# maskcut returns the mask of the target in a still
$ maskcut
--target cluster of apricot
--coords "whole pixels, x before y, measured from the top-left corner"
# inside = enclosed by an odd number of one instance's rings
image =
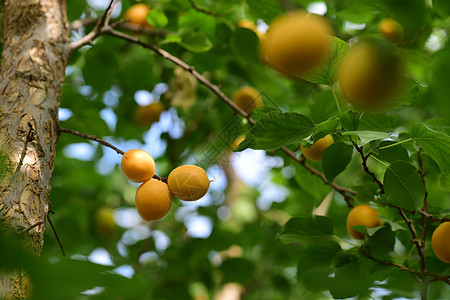
[[[185,165],[178,167],[171,171],[166,181],[153,178],[155,175],[155,163],[151,155],[144,151],[139,149],[133,149],[124,153],[121,163],[121,169],[124,175],[131,181],[137,183],[141,183],[136,192],[135,199],[136,208],[141,217],[147,221],[155,221],[160,219],[167,215],[172,204],[172,197],[174,196],[181,200],[188,201],[194,201],[203,197],[209,189],[210,182],[205,171],[200,167],[193,165]]]

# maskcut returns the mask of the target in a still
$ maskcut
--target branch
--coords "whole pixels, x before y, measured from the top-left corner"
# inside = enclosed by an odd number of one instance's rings
[[[370,152],[368,155],[364,155],[363,148],[362,146],[360,147],[355,143],[351,137],[350,136],[350,141],[351,141],[354,147],[360,155],[362,159],[362,164],[365,172],[371,176],[373,180],[379,187],[381,191],[381,194],[384,194],[384,187],[382,183],[376,177],[374,173],[375,172],[370,171],[370,170],[367,165],[367,161],[371,154]]]
[[[97,142],[116,151],[119,154],[124,154],[124,152],[113,145],[105,141],[94,136],[88,135],[75,130],[67,129],[68,128],[59,127],[59,132],[69,133],[70,134],[74,135],[79,136],[85,139],[89,139]]]
[[[255,125],[255,120],[247,113],[240,108],[229,98],[224,94],[218,86],[212,83],[192,67],[177,57],[174,56],[164,50],[157,47],[151,44],[143,42],[139,38],[131,36],[121,32],[111,29],[106,32],[106,34],[140,45],[145,48],[149,49],[168,60],[179,66],[190,73],[199,81],[215,94],[228,105],[237,113],[247,119],[250,124]],[[332,187],[343,196],[349,207],[354,206],[350,203],[351,199],[351,195],[356,195],[357,193],[350,189],[345,188],[329,182],[323,174],[307,164],[304,160],[299,158],[295,153],[285,147],[279,148],[295,161],[305,167],[308,171],[322,179],[324,183]]]
[[[421,155],[419,150],[418,154],[418,158],[419,168],[418,172],[420,176],[422,183],[423,184],[425,193],[424,198],[424,206],[423,210],[426,214],[427,213],[428,205],[427,199],[428,193],[425,179],[426,173],[423,172],[423,163]],[[426,216],[422,214],[422,224],[421,241],[420,245],[421,247],[421,252],[424,253],[425,251],[426,228],[427,226],[427,218]],[[424,264],[425,266],[425,262],[424,260]]]
[[[120,154],[123,155],[125,152],[121,150],[115,146],[101,139],[94,136],[88,135],[75,130],[67,129],[68,128],[59,127],[59,132],[62,132],[67,133],[81,137],[85,139],[89,139],[97,142],[103,145],[112,149],[118,153],[116,154]],[[152,178],[167,183],[167,178],[163,177],[161,177],[155,174]]]
[[[66,256],[62,243],[60,239],[52,222],[50,218],[50,213],[54,214],[55,213],[51,210],[50,209],[47,215],[47,220],[48,220],[55,235],[57,241],[61,250],[63,256]]]
[[[109,13],[113,10],[112,6],[116,0],[110,0],[110,1],[107,7],[100,18],[98,19],[96,24],[92,31],[88,34],[79,40],[71,44],[69,49],[71,53],[72,52],[88,44],[92,44],[95,39],[96,38],[112,28],[119,25],[124,22],[122,21],[117,22],[109,26]]]
[[[401,270],[406,271],[412,274],[413,275],[418,275],[421,273],[408,267],[404,266],[400,264],[395,263],[391,261],[386,261],[378,259],[372,256],[367,252],[361,248],[360,247],[360,252],[366,257],[376,262],[384,265],[393,266],[400,269]]]

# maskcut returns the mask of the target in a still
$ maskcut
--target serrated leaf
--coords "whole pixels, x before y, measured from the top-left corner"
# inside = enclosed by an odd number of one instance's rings
[[[343,128],[348,131],[355,131],[358,129],[359,125],[360,113],[351,111],[352,110],[348,110],[348,111],[343,113],[340,121]]]
[[[294,217],[289,220],[283,227],[280,237],[281,241],[285,243],[302,242],[308,241],[316,239],[323,237],[327,237],[333,235],[333,225],[331,219],[327,217],[321,216],[313,215],[306,217]]]
[[[342,59],[348,50],[349,46],[346,42],[338,38],[331,36],[330,39],[330,51],[328,59],[321,66],[314,70],[300,77],[303,79],[316,84],[321,84],[325,85],[332,86],[336,79],[336,71],[339,66]]]
[[[206,35],[202,32],[198,31],[194,31],[190,28],[183,28],[177,33],[181,38],[181,42],[178,42],[181,46],[192,52],[205,52],[210,50],[213,46],[213,45]]]
[[[447,173],[450,172],[450,136],[444,133],[436,131],[426,127],[423,123],[414,123],[412,127],[412,137],[415,142],[438,164],[442,171]]]
[[[329,182],[333,182],[336,176],[346,169],[352,158],[353,150],[353,146],[342,142],[336,142],[326,148],[322,156],[322,168],[326,177]]]
[[[151,25],[156,29],[160,29],[165,27],[168,23],[168,19],[163,11],[157,8],[153,8],[155,9],[152,9],[147,13],[146,18],[147,22]]]
[[[298,142],[310,135],[314,127],[314,124],[311,119],[307,116],[296,113],[283,113],[278,111],[276,112],[270,112],[262,116],[256,123],[250,134],[246,135],[246,139],[237,149],[238,152],[243,148],[249,147],[255,149],[270,150],[274,150],[287,145]]]
[[[383,149],[383,147],[395,144],[398,142],[390,141],[382,141],[379,146],[378,153],[379,154],[375,155],[375,156],[386,162],[391,163],[395,161],[400,160],[408,162],[409,161],[409,157],[408,152],[402,145],[398,145]]]
[[[420,177],[415,167],[408,163],[403,161],[396,161],[390,165],[389,165],[385,173],[383,182],[385,191],[388,198],[388,202],[392,204],[408,210],[417,210],[422,206],[425,193],[424,187]]]
[[[313,143],[329,134],[330,134],[334,133],[339,122],[339,119],[336,117],[332,117],[326,121],[322,122],[318,124],[314,127],[312,136],[312,140],[311,142]]]
[[[373,131],[349,131],[342,133],[342,135],[349,136],[356,136],[357,138],[356,142],[358,146],[362,146],[370,142],[371,141],[384,139],[390,137],[390,134],[385,132]]]

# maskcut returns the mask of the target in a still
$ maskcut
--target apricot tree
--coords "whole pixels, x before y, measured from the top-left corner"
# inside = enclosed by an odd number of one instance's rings
[[[180,1],[2,0],[2,49],[0,121],[0,299],[219,299],[228,293],[247,299],[340,299],[352,297],[380,299],[446,299],[450,298],[449,235],[450,182],[449,89],[447,74],[450,67],[448,0],[405,0],[287,1],[263,0]],[[251,109],[231,97],[241,87],[254,87]],[[319,145],[321,151],[307,157]],[[131,9],[139,8],[137,20]],[[108,222],[101,230],[100,218]],[[157,106],[151,115],[143,113]],[[265,157],[251,165],[254,158]]]

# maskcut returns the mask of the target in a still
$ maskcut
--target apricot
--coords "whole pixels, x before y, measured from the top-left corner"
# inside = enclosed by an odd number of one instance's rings
[[[151,125],[159,120],[161,114],[164,110],[164,106],[159,102],[154,102],[150,104],[145,106],[139,106],[136,113],[136,118],[139,125],[144,126],[151,126]]]
[[[146,19],[146,14],[150,11],[150,7],[147,4],[141,3],[133,5],[125,12],[125,19],[128,19],[130,23],[138,25],[150,27],[150,23],[149,25]]]
[[[233,141],[231,145],[230,144],[231,150],[237,149],[236,148],[245,140],[246,136],[245,135],[241,135],[239,136]]]
[[[254,109],[262,104],[262,98],[260,94],[257,90],[252,87],[248,86],[244,86],[246,87],[242,87],[235,92],[232,99],[235,104],[249,115]]]
[[[346,225],[347,223],[347,229],[349,233],[353,238],[363,240],[364,238],[364,233],[358,231],[352,228],[358,225],[363,225],[369,228],[377,227],[382,225],[382,221],[378,218],[378,214],[377,210],[366,204],[362,204],[352,208],[348,215]]]
[[[149,221],[155,221],[160,219],[166,216],[169,211],[172,204],[172,195],[169,189],[167,184],[161,181],[154,179],[152,179],[145,182],[140,185],[136,192],[135,198],[135,202],[137,210],[139,214],[144,220]]]
[[[437,227],[433,233],[432,238],[432,248],[436,256],[443,262],[450,263],[450,222],[444,222]]]
[[[306,148],[301,145],[301,147],[302,155],[306,158],[313,161],[320,161],[322,157],[323,153],[327,147],[334,143],[334,139],[333,139],[332,135],[329,134],[324,137],[316,141],[310,148]]]
[[[138,183],[146,181],[152,178],[155,174],[155,163],[152,157],[146,152],[142,150],[138,149],[133,149],[124,153],[121,162],[121,169],[123,173],[130,181]]]
[[[342,94],[346,97],[348,101],[358,106],[366,108],[377,108],[382,106],[394,97],[399,88],[402,77],[402,66],[400,58],[397,54],[394,46],[386,43],[364,42],[360,42],[354,46],[344,58],[339,69],[339,82]]]
[[[192,201],[197,200],[201,198],[205,195],[209,188],[210,181],[207,176],[206,172],[200,167],[193,165],[186,165],[175,168],[169,175],[168,178],[168,185],[170,190],[174,196],[181,200],[188,201]]]
[[[312,70],[324,63],[329,54],[330,39],[329,35],[332,33],[332,29],[324,18],[318,15],[308,14],[302,11],[291,14],[285,15],[275,20],[270,26],[265,35],[264,47],[265,57],[271,67],[284,73],[291,76],[299,76]]]
[[[389,18],[384,18],[379,24],[379,30],[381,34],[382,34],[384,38],[394,43],[400,42],[403,38],[403,34],[404,34],[402,25],[394,20]]]
[[[108,236],[112,234],[116,225],[114,219],[114,211],[111,207],[103,206],[96,210],[95,215],[95,228],[98,234],[102,235],[103,236]]]

